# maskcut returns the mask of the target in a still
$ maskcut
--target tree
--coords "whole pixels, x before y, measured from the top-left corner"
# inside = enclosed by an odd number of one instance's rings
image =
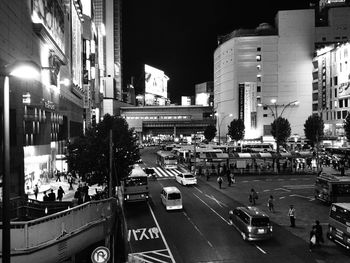
[[[279,145],[284,145],[291,134],[291,129],[290,124],[288,120],[282,117],[279,117],[275,119],[273,123],[271,123],[271,133],[274,138],[276,140],[277,148],[277,152],[279,149]]]
[[[217,130],[215,126],[213,125],[208,125],[205,130],[204,133],[205,139],[209,142],[213,140],[213,138],[215,138]]]
[[[344,121],[344,128],[346,137],[349,142],[350,140],[350,116],[349,111]]]
[[[133,129],[129,129],[127,122],[123,118],[119,117],[111,116],[107,114],[100,123],[93,127],[86,130],[85,134],[73,142],[68,144],[67,151],[68,149],[67,160],[70,169],[73,169],[79,172],[79,174],[83,176],[88,173],[92,174],[94,182],[103,183],[108,182],[110,166],[109,165],[109,138],[110,130],[112,130],[113,172],[112,185],[119,184],[121,179],[127,176],[131,170],[133,165],[140,157],[139,150],[136,144],[137,139]]]
[[[233,119],[228,127],[228,134],[231,138],[233,140],[237,142],[238,141],[244,139],[245,131],[245,127],[244,123],[242,119]]]
[[[304,128],[305,137],[309,140],[313,147],[314,145],[318,143],[320,139],[324,134],[324,123],[320,116],[319,116],[315,114],[310,116],[309,116],[307,120],[305,121]]]

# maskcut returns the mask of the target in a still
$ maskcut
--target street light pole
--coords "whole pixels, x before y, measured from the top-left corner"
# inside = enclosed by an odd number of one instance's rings
[[[3,193],[2,200],[2,262],[11,263],[11,215],[10,208],[11,210],[10,201],[10,132],[10,89],[9,76],[13,76],[26,79],[33,79],[40,75],[40,67],[35,63],[31,61],[24,61],[22,62],[16,62],[4,68],[4,76],[3,99],[3,133],[2,140],[3,150],[2,155],[3,167],[3,185],[2,189]]]

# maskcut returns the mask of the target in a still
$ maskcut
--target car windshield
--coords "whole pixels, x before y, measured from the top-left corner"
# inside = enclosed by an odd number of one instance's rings
[[[269,218],[252,218],[252,226],[260,227],[267,226],[268,226],[270,221],[269,222]]]
[[[168,199],[171,200],[181,199],[181,194],[179,193],[171,193],[168,195]]]
[[[185,174],[184,177],[187,178],[193,178],[195,177],[191,174]]]

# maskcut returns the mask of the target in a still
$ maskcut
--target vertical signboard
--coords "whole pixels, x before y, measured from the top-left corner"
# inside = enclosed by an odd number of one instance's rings
[[[72,3],[72,12],[71,10],[72,16],[72,79],[74,84],[79,87],[82,88],[82,55],[81,57],[82,51],[82,36],[81,31],[82,29],[81,22],[77,13],[77,11],[74,5]]]
[[[244,99],[245,91],[245,87],[244,83],[239,83],[238,92],[239,92],[238,101],[238,113],[239,119],[244,120]]]
[[[327,104],[326,101],[326,96],[327,98],[326,93],[326,58],[324,57],[322,61],[322,90],[321,88],[322,92],[322,109],[326,109]]]

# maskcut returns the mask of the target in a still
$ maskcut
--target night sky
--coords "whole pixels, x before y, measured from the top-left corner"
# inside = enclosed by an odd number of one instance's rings
[[[274,26],[274,20],[278,10],[307,9],[310,5],[310,0],[286,0],[274,1],[270,0],[262,1],[253,0],[249,1],[224,0],[123,0],[122,37],[123,88],[130,82],[131,76],[134,76],[136,93],[142,92],[143,85],[143,68],[145,63],[164,71],[170,79],[168,83],[168,92],[172,103],[181,103],[181,96],[193,96],[195,92],[195,84],[213,80],[213,55],[217,45],[217,36],[227,34],[238,28],[255,28],[261,23],[266,22]]]

